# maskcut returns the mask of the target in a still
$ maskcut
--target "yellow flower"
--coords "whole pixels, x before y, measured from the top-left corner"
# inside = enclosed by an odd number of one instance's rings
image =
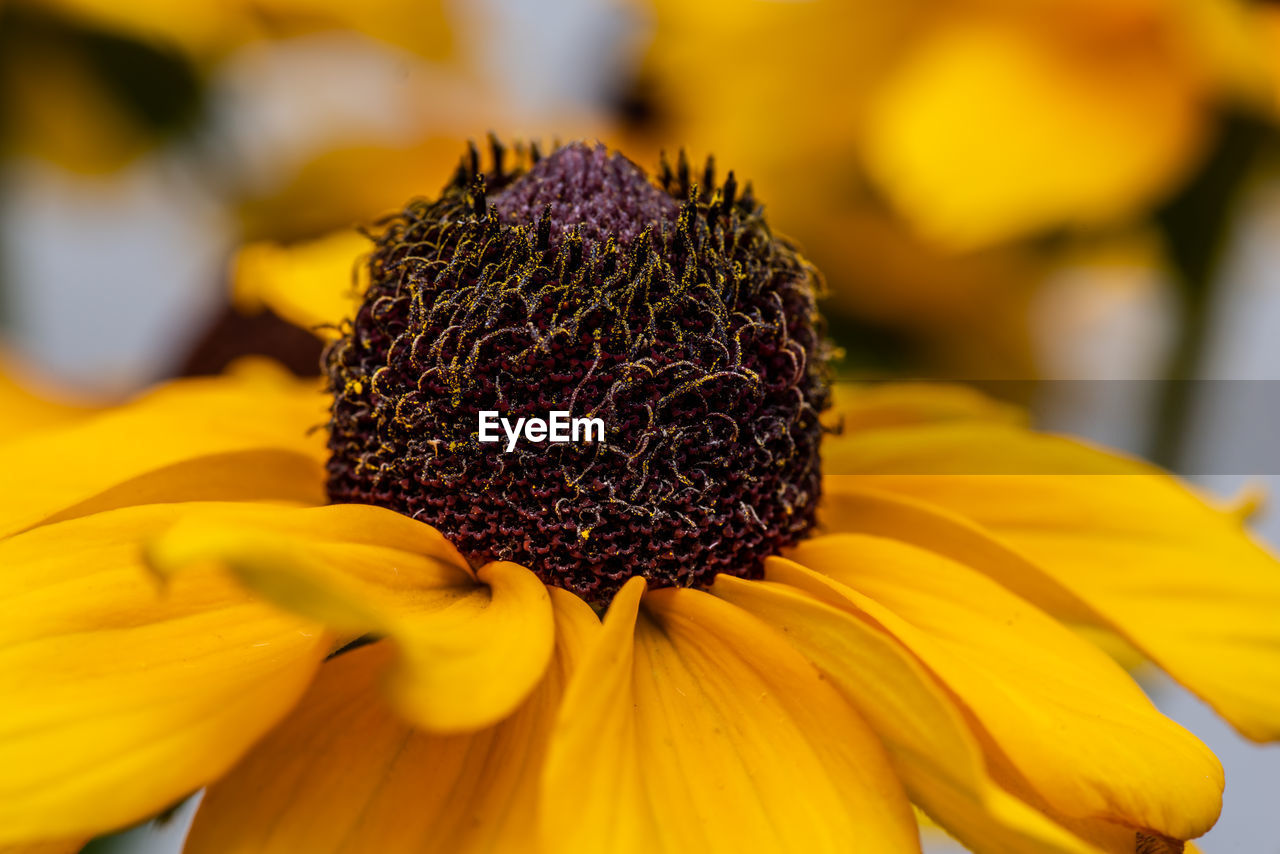
[[[1234,517],[1144,464],[1025,428],[1015,411],[967,391],[926,385],[846,389],[831,413],[846,429],[825,441],[819,532],[764,560],[762,577],[738,577],[733,566],[695,587],[646,583],[676,555],[658,554],[657,535],[609,558],[639,567],[609,598],[589,593],[608,571],[548,577],[549,558],[528,567],[497,558],[475,568],[454,543],[473,549],[483,513],[444,533],[381,505],[328,503],[375,468],[439,449],[400,430],[435,416],[404,398],[358,449],[316,431],[329,407],[316,384],[252,363],[225,377],[171,382],[117,409],[7,441],[0,511],[0,694],[15,700],[0,706],[0,846],[75,841],[144,818],[205,785],[188,852],[450,851],[645,852],[919,851],[912,803],[976,852],[1176,852],[1216,821],[1223,782],[1217,759],[1191,735],[1158,713],[1125,671],[1067,627],[1082,624],[1121,636],[1256,740],[1280,739],[1280,571]],[[401,351],[365,334],[395,317],[398,274],[419,311],[434,249],[414,228],[477,229],[492,240],[459,244],[450,267],[458,291],[496,279],[467,284],[468,253],[490,251],[502,240],[564,240],[549,252],[564,278],[591,256],[568,229],[502,226],[495,212],[534,210],[631,235],[591,193],[544,209],[537,186],[563,200],[564,170],[627,175],[617,161],[573,147],[533,184],[491,170],[492,216],[466,172],[438,205],[465,201],[477,212],[452,221],[426,203],[387,228],[374,245],[368,297],[329,353],[335,437],[387,402],[400,357],[425,367],[413,385],[427,390],[433,339]],[[742,240],[761,233],[750,203],[723,193],[682,208],[674,240],[698,242],[696,224],[722,217]],[[478,550],[520,550],[545,532],[536,502],[522,500],[495,522],[508,532]],[[436,494],[421,513],[491,506],[494,488]],[[749,544],[728,524],[687,545],[714,555]],[[318,292],[350,282],[351,257],[313,267]],[[803,271],[786,243],[752,244],[783,271]],[[667,210],[629,183],[622,209],[664,217]],[[528,391],[553,390],[568,362],[550,363]],[[367,378],[350,372],[363,352],[387,361]],[[403,483],[378,501],[419,501],[426,493]],[[279,302],[310,297],[291,285],[271,291]],[[501,376],[496,357],[476,376]]]
[[[830,211],[873,202],[859,186],[867,178],[919,231],[942,246],[967,250],[1063,228],[1115,225],[1163,200],[1194,170],[1222,109],[1243,105],[1274,114],[1276,75],[1264,8],[1233,0],[1063,0],[882,4],[821,0],[800,4],[728,0],[698,6],[655,0],[656,28],[642,77],[658,112],[660,137],[701,148],[713,145],[755,176],[780,206],[779,224],[807,240],[807,227]],[[742,49],[768,42],[769,51]]]

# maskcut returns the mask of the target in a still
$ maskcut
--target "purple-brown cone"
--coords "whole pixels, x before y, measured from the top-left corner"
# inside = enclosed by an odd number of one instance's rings
[[[358,315],[324,357],[333,398],[328,489],[332,501],[375,503],[432,524],[473,561],[512,560],[597,605],[604,605],[628,578],[641,574],[654,586],[706,586],[717,572],[758,577],[765,557],[797,541],[812,525],[820,490],[818,413],[827,405],[826,348],[815,303],[816,275],[789,243],[772,235],[749,192],[739,195],[732,175],[717,189],[710,163],[696,188],[683,161],[651,184],[634,164],[617,154],[575,143],[509,168],[496,144],[491,169],[482,174],[474,151],[436,201],[417,200],[381,225],[369,263],[371,287]],[[496,410],[511,421],[561,410],[605,421],[604,443],[518,443],[514,450],[477,440],[480,410]]]

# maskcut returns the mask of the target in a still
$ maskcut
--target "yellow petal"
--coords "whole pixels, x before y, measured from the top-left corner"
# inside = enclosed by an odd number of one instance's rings
[[[616,597],[604,621],[604,629],[569,686],[548,757],[542,815],[544,848],[562,854],[577,852],[821,852],[825,851],[896,852],[919,851],[914,820],[878,742],[851,708],[782,637],[742,611],[696,590],[663,590],[648,594],[640,612],[644,581],[633,578]]]
[[[773,582],[754,582],[720,575],[712,591],[786,633],[788,640],[835,682],[886,745],[893,767],[912,801],[971,850],[996,850],[1010,854],[1097,854],[1098,848],[1073,834],[1002,789],[987,771],[981,746],[969,728],[961,710],[931,674],[906,649],[869,622],[789,586]],[[1134,831],[1127,830],[1128,841],[1132,844]]]
[[[965,386],[933,383],[893,383],[875,384],[846,382],[834,385],[832,409],[823,417],[825,422],[842,425],[848,436],[863,430],[888,428],[924,423],[976,420],[992,420],[1009,423],[1023,423],[1027,418],[1022,411]]]
[[[23,435],[57,428],[92,415],[96,409],[84,403],[72,402],[64,391],[59,390],[51,383],[33,376],[32,371],[0,347],[0,442],[6,442]]]
[[[280,606],[349,634],[370,633],[391,638],[400,652],[399,666],[393,671],[389,686],[398,707],[411,720],[430,731],[451,732],[484,727],[508,715],[541,678],[551,655],[554,639],[550,601],[545,586],[528,570],[511,563],[491,563],[473,577],[464,558],[434,529],[392,511],[368,505],[337,505],[315,508],[255,508],[251,514],[215,514],[186,518],[149,547],[148,556],[155,569],[169,576],[189,565],[214,562],[225,566],[249,588]]]
[[[829,450],[839,471],[866,474],[828,480],[833,495],[861,487],[916,499],[969,519],[1035,566],[1175,678],[1207,702],[1243,734],[1258,741],[1280,739],[1280,562],[1251,538],[1235,514],[1212,507],[1170,477],[1149,466],[1072,441],[993,424],[967,423],[864,433]],[[860,524],[843,512],[827,521],[841,527]],[[1057,614],[1053,604],[1031,597],[1037,604]]]
[[[1009,590],[1061,619],[1085,624],[1102,619],[1091,607],[1055,578],[966,518],[929,503],[913,500],[900,494],[865,488],[868,478],[852,475],[825,475],[823,481],[823,496],[818,519],[819,531],[836,533],[863,533],[895,539],[928,549],[983,572]]]
[[[0,542],[0,694],[0,843],[96,834],[133,823],[167,807],[219,776],[266,730],[281,718],[302,694],[328,644],[318,628],[254,600],[218,573],[194,572],[161,591],[140,561],[140,542],[196,508],[181,503],[123,509],[42,527]]]
[[[171,382],[137,400],[61,430],[21,438],[3,446],[5,462],[0,491],[0,537],[55,519],[69,518],[129,504],[237,498],[245,500],[275,499],[316,503],[324,500],[319,466],[325,458],[323,434],[312,429],[326,422],[325,402],[314,382],[270,379],[257,375]]]
[[[864,150],[868,171],[896,204],[928,237],[959,248],[973,248],[1063,226],[1094,225],[1118,220],[1155,201],[1190,167],[1202,142],[1198,83],[1157,36],[1146,40],[1142,33],[1100,44],[1080,43],[1033,22],[1020,26],[994,17],[968,16],[945,23],[921,39],[881,87],[871,108]]]
[[[378,698],[377,682],[393,664],[389,644],[379,643],[340,656],[326,663],[312,688],[295,711],[225,779],[211,787],[201,805],[187,843],[186,854],[296,854],[413,852],[449,854],[525,851],[534,837],[539,774],[563,686],[600,624],[588,605],[563,590],[552,590],[556,627],[556,653],[543,681],[510,717],[490,728],[467,734],[443,736],[416,731]]]
[[[962,517],[934,506],[890,493],[858,488],[861,478],[854,476],[828,476],[824,480],[824,494],[819,516],[819,529],[868,534],[896,539],[933,551],[976,569],[1070,626],[1076,633],[1098,647],[1131,673],[1148,664],[1148,658],[1106,621],[1095,609],[1022,555],[997,541],[992,535]]]
[[[1223,782],[1220,765],[1208,749],[1179,726],[1161,715],[1127,674],[1108,657],[1050,617],[976,571],[925,550],[884,538],[848,534],[819,537],[802,543],[793,553],[796,561],[844,585],[839,589],[785,560],[772,559],[766,575],[831,600],[837,589],[846,606],[872,621],[907,647],[964,703],[999,753],[1054,808],[1067,816],[1108,820],[1186,840],[1203,834],[1217,819]]]
[[[336,337],[340,323],[353,317],[367,283],[367,270],[362,262],[371,247],[369,239],[354,231],[340,231],[319,239],[289,246],[263,242],[252,244],[240,250],[234,262],[233,281],[233,302],[243,313],[255,313],[266,307],[285,320],[327,338]]]

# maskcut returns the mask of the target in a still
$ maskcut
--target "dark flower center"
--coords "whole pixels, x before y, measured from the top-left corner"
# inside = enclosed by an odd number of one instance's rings
[[[656,185],[623,156],[575,142],[541,159],[534,148],[512,169],[495,142],[492,169],[482,172],[474,149],[437,201],[417,200],[381,224],[369,262],[371,286],[358,315],[324,357],[333,395],[328,488],[332,501],[379,504],[438,527],[471,561],[512,560],[597,605],[607,602],[627,578],[641,574],[654,586],[707,586],[717,572],[758,577],[765,557],[797,541],[812,525],[820,488],[820,411],[827,405],[826,348],[815,303],[816,275],[790,244],[771,234],[749,190],[739,195],[732,175],[717,188],[710,162],[697,188],[682,157],[678,170],[665,166]],[[544,431],[508,432],[521,419],[551,421],[555,411],[602,423],[603,442],[589,425],[571,441],[551,441]]]

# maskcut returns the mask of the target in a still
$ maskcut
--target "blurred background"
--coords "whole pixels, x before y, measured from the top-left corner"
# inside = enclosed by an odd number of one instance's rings
[[[293,246],[298,264],[342,233],[444,184],[469,139],[600,139],[648,168],[682,148],[752,181],[775,229],[795,239],[827,277],[826,310],[847,379],[940,378],[969,382],[1032,408],[1041,426],[1083,435],[1151,457],[1224,496],[1249,487],[1280,488],[1280,4],[1237,0],[594,0],[188,0],[0,0],[0,358],[5,374],[71,401],[113,402],[167,376],[218,371],[239,354],[270,353],[300,372],[314,371],[319,341],[233,288],[233,280]],[[1228,767],[1226,812],[1201,847],[1208,854],[1280,852],[1273,812],[1280,801],[1280,748],[1247,745],[1176,687],[1147,682],[1162,708],[1207,740]],[[180,819],[99,846],[112,851],[170,850],[183,829]],[[1262,514],[1260,531],[1280,543],[1280,513]]]

